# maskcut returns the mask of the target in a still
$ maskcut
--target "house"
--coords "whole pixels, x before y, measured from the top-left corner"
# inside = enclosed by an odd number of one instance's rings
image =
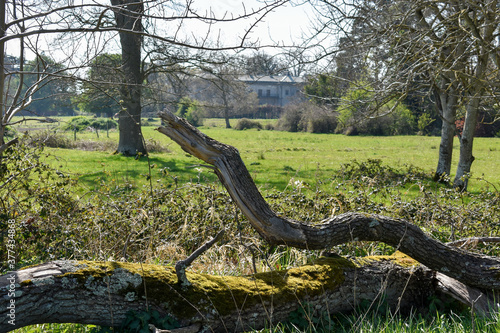
[[[277,76],[269,76],[245,75],[238,78],[241,81],[247,84],[251,91],[255,92],[257,94],[259,101],[259,105],[264,105],[277,106],[281,107],[286,105],[295,99],[300,98],[299,93],[305,84],[305,80],[300,77],[296,77],[289,75]]]

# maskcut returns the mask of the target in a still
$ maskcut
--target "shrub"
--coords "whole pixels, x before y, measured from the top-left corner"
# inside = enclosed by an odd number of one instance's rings
[[[49,260],[55,257],[60,258],[68,257],[75,250],[74,246],[79,242],[78,233],[71,230],[71,225],[67,223],[66,218],[73,215],[78,205],[78,200],[74,198],[70,189],[75,186],[75,181],[60,171],[50,167],[42,161],[43,145],[37,145],[26,136],[21,139],[20,143],[9,148],[5,151],[0,162],[1,167],[0,180],[0,237],[4,236],[1,231],[7,230],[7,222],[10,218],[15,221],[16,231],[16,244],[22,244],[23,251],[16,252],[17,264],[24,265]],[[1,248],[0,257],[6,257],[5,248]],[[0,264],[2,269],[7,269],[7,261]]]
[[[186,119],[191,125],[195,126],[199,126],[203,125],[204,115],[202,108],[200,108],[199,103],[195,100],[188,97],[183,97],[178,104],[178,108],[176,114],[177,115]]]
[[[427,113],[423,113],[418,117],[417,126],[418,130],[418,134],[421,135],[428,134],[425,132],[429,131],[427,129],[435,120]]]
[[[302,130],[302,125],[301,121],[302,117],[302,113],[303,111],[301,105],[297,104],[290,104],[285,107],[281,116],[277,123],[277,129],[279,130],[291,132],[297,132]]]
[[[382,105],[379,104],[374,95],[373,90],[369,84],[363,81],[353,83],[348,91],[342,98],[337,109],[339,115],[338,122],[335,132],[351,135],[357,134],[374,135],[405,135],[414,133],[415,123],[415,118],[409,109],[403,104],[392,100]]]
[[[67,131],[75,131],[80,132],[86,130],[89,126],[100,130],[113,129],[118,127],[118,123],[115,120],[107,118],[93,118],[82,116],[78,116],[72,118],[68,123],[63,126],[63,129]]]
[[[112,119],[108,118],[94,118],[91,122],[91,127],[102,130],[118,128],[118,122]]]
[[[303,131],[313,133],[333,133],[337,125],[337,115],[329,110],[309,102],[304,102],[299,104],[290,104],[285,107],[282,115],[277,124],[277,129],[285,131],[294,132]]]
[[[47,131],[32,131],[25,139],[26,143],[31,147],[35,147],[40,145],[53,148],[76,149],[87,151],[112,151],[116,150],[116,142],[108,140],[92,141],[94,140],[71,140],[65,135],[56,132],[45,130]],[[152,151],[168,152],[168,149],[153,145]]]
[[[75,147],[74,143],[68,137],[53,131],[46,130],[42,131],[33,131],[24,139],[31,148],[37,146],[42,145],[46,147],[57,148],[67,148],[67,149]]]
[[[90,126],[92,118],[83,116],[78,116],[74,117],[67,123],[63,126],[63,130],[71,131],[75,131],[79,132],[83,131]]]
[[[275,128],[273,124],[269,123],[265,125],[264,128],[266,130],[274,130]]]
[[[16,129],[10,126],[6,126],[4,130],[4,136],[9,137],[15,137],[13,136],[17,135],[17,133]]]
[[[312,106],[307,109],[302,118],[303,127],[305,131],[312,133],[333,133],[337,125],[337,116],[332,112],[321,108],[317,106]]]
[[[373,115],[374,116],[356,115],[350,115],[350,118],[342,120],[345,122],[339,122],[336,128],[335,132],[347,135],[371,135],[378,136],[401,135],[410,135],[414,133],[416,124],[415,119],[410,110],[400,103],[391,113],[389,111],[394,102],[390,102],[379,110],[378,114],[386,112],[388,113],[381,116]]]
[[[260,122],[252,120],[245,118],[241,118],[237,123],[235,127],[236,130],[243,130],[255,128],[258,129],[262,129],[262,125]]]

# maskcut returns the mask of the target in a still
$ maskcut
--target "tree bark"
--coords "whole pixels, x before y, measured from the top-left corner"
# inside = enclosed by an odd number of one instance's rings
[[[141,56],[142,36],[136,33],[142,31],[142,16],[144,9],[143,1],[127,0],[111,0],[114,10],[115,18],[117,26],[120,30],[119,34],[122,52],[122,67],[124,75],[124,83],[121,89],[122,105],[122,109],[119,113],[119,141],[117,152],[128,155],[146,154],[141,128],[141,96],[143,76],[141,69]]]
[[[474,53],[477,58],[472,63],[469,76],[468,86],[465,92],[467,102],[466,113],[463,131],[460,142],[460,157],[454,182],[454,186],[466,191],[468,184],[468,174],[474,161],[473,150],[473,143],[476,125],[477,125],[479,109],[481,102],[489,88],[486,88],[492,76],[491,68],[495,74],[498,69],[491,65],[498,65],[497,60],[490,64],[490,59],[498,60],[498,54],[492,46],[497,38],[495,34],[498,24],[498,3],[495,1],[485,3],[482,8],[481,20],[472,20],[468,14],[461,17],[473,37],[473,47]],[[470,8],[459,2],[462,10]]]
[[[453,140],[456,133],[456,128],[455,124],[458,99],[458,94],[454,87],[453,83],[449,88],[445,85],[439,88],[435,87],[434,89],[436,102],[436,106],[438,113],[442,120],[441,137],[439,152],[438,163],[434,177],[435,181],[443,180],[444,176],[450,176],[453,150]]]
[[[117,327],[125,320],[128,311],[156,310],[163,316],[170,316],[178,321],[181,327],[199,324],[205,331],[222,332],[238,332],[269,327],[287,319],[291,312],[307,305],[312,309],[310,315],[323,313],[327,308],[330,313],[353,311],[362,301],[371,301],[374,308],[384,301],[393,311],[407,311],[426,305],[429,296],[435,295],[437,283],[433,272],[404,256],[347,259],[338,257],[332,258],[322,258],[311,264],[287,270],[263,273],[245,277],[215,276],[186,272],[191,285],[187,287],[179,285],[174,267],[114,262],[56,261],[8,273],[0,277],[0,332],[5,332],[25,326],[42,323],[78,323]]]
[[[467,106],[466,115],[463,130],[460,139],[460,155],[456,175],[454,181],[454,187],[457,187],[463,190],[467,190],[469,174],[474,160],[473,151],[473,143],[478,116],[479,108],[479,98],[474,96]]]

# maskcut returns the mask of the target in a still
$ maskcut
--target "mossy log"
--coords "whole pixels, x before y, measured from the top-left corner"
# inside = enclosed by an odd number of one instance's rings
[[[360,302],[368,300],[376,307],[381,301],[394,309],[402,310],[424,305],[429,296],[434,295],[436,283],[434,275],[430,270],[403,256],[392,256],[355,259],[337,257],[321,258],[310,264],[301,267],[240,277],[228,276],[216,276],[186,272],[191,285],[187,288],[179,283],[174,268],[134,263],[77,261],[55,261],[7,273],[0,277],[0,291],[2,295],[0,306],[0,333],[31,324],[57,322],[92,324],[104,326],[120,326],[129,310],[143,311],[149,309],[176,319],[182,327],[197,325],[206,331],[223,332],[233,332],[264,328],[287,319],[291,312],[306,306],[314,311],[346,312],[354,310]],[[9,289],[15,293],[15,297],[8,297]]]

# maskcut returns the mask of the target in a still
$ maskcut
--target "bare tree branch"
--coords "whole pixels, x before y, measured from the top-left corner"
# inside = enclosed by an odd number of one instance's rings
[[[282,244],[305,249],[327,249],[336,245],[354,241],[381,241],[408,255],[428,267],[460,281],[467,285],[479,288],[500,290],[500,259],[455,249],[431,238],[415,225],[403,220],[379,215],[364,213],[348,213],[331,217],[314,224],[309,224],[279,216],[273,212],[258,190],[235,148],[221,143],[203,134],[184,120],[168,112],[161,112],[160,116],[167,126],[157,129],[179,144],[183,150],[215,167],[215,172],[237,205],[258,233],[272,245]]]

